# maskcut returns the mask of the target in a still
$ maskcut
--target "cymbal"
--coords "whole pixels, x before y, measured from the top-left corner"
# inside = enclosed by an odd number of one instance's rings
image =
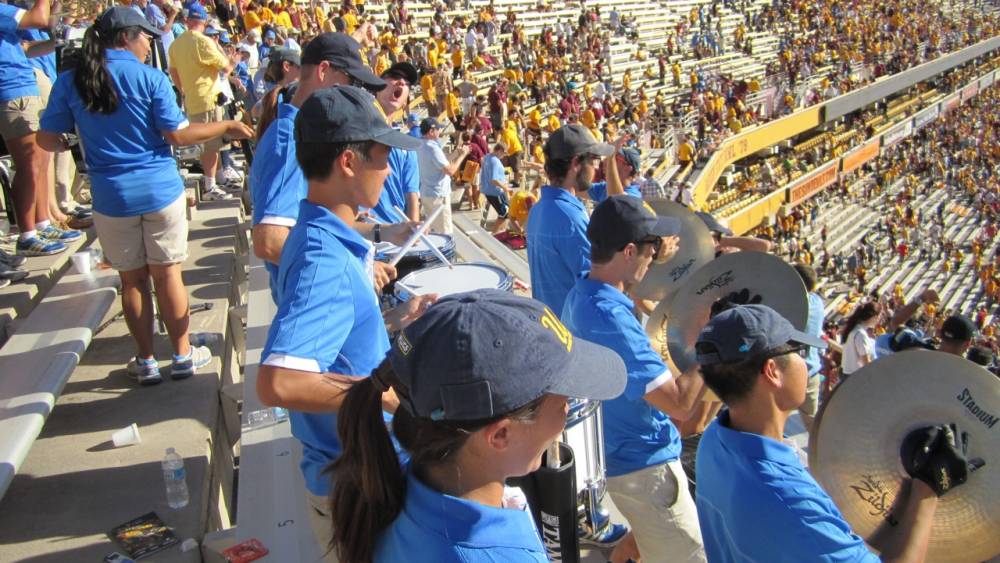
[[[854,374],[837,388],[818,415],[810,441],[809,458],[811,471],[857,534],[867,538],[899,521],[891,508],[900,489],[908,480],[900,460],[899,446],[910,431],[928,425],[954,423],[969,436],[969,458],[982,457],[988,463],[970,475],[967,482],[939,498],[926,561],[938,563],[982,562],[1000,553],[1000,379],[979,366],[960,357],[938,351],[908,350],[877,360]]]
[[[742,251],[723,255],[711,261],[689,277],[670,299],[661,301],[654,310],[645,328],[653,346],[677,373],[683,373],[696,364],[694,346],[701,329],[708,323],[712,303],[730,293],[746,288],[753,295],[760,295],[762,304],[770,306],[800,330],[804,330],[808,314],[807,292],[801,278],[791,265],[775,255],[759,252]]]
[[[700,218],[687,208],[679,203],[663,200],[646,201],[658,216],[674,217],[680,220],[679,245],[678,251],[672,259],[664,264],[652,263],[642,282],[631,289],[632,295],[638,298],[659,301],[667,298],[675,291],[682,286],[685,281],[699,269],[715,257],[715,246],[711,233]]]

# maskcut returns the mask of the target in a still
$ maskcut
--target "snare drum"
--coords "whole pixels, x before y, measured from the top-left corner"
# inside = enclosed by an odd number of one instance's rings
[[[425,268],[438,261],[437,257],[423,240],[418,239],[397,264],[396,268],[398,274],[397,279],[413,271]],[[455,256],[455,242],[451,236],[439,233],[428,233],[424,236],[451,262]],[[375,259],[380,261],[387,262],[391,261],[401,248],[389,242],[384,241],[377,244],[375,250]]]
[[[599,502],[603,498],[606,488],[604,440],[603,436],[601,403],[597,401],[570,399],[566,425],[560,440],[573,450],[575,462],[578,501],[587,512],[587,521],[591,522],[595,516]]]
[[[505,269],[486,263],[471,262],[469,263],[455,263],[451,269],[444,265],[415,271],[398,280],[394,291],[397,298],[402,301],[409,300],[410,293],[399,287],[400,283],[419,295],[436,294],[440,297],[480,289],[497,289],[505,291],[513,291],[513,277]]]

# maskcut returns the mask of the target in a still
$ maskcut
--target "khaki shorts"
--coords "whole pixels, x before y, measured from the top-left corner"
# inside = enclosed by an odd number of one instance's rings
[[[26,96],[0,103],[0,135],[6,140],[13,140],[39,131],[40,118],[45,106],[40,96]]]
[[[187,116],[190,123],[211,123],[224,121],[224,110],[220,107],[201,113]],[[225,150],[229,148],[229,144],[223,141],[222,136],[204,143],[202,146],[204,152],[217,152],[221,150]]]
[[[614,503],[631,527],[644,561],[704,563],[706,559],[695,503],[689,491],[687,479],[679,459],[607,479],[607,489]]]
[[[125,217],[113,217],[94,212],[93,216],[95,228],[105,256],[113,268],[119,271],[130,271],[142,268],[148,265],[168,265],[183,262],[187,257],[187,245],[188,225],[186,215],[186,197],[182,194],[176,201],[157,211],[137,216]]]
[[[421,196],[420,198],[423,214],[425,218],[439,206],[443,204],[444,208],[441,213],[430,226],[431,231],[437,233],[441,233],[449,235],[453,234],[452,210],[450,197],[425,197]]]
[[[309,524],[320,547],[320,551],[324,553],[323,563],[338,563],[335,551],[329,549],[329,545],[333,538],[332,517],[330,510],[330,501],[328,497],[316,496],[306,489],[307,509],[309,516]]]

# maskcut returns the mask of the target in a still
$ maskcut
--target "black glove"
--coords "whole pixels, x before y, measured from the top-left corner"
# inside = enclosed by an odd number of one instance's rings
[[[965,483],[970,473],[983,466],[985,462],[981,459],[967,460],[969,434],[959,431],[955,424],[926,427],[913,431],[907,435],[901,446],[901,458],[904,468],[912,478],[921,480],[933,489],[939,497],[955,487]]]
[[[740,305],[755,304],[760,304],[763,298],[759,295],[751,295],[748,287],[739,291],[735,291],[719,299],[712,304],[710,312],[710,318],[715,316],[720,313],[727,310]]]

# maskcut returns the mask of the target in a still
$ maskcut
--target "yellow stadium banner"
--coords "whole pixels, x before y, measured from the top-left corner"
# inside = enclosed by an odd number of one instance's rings
[[[790,206],[795,206],[817,193],[832,183],[837,179],[837,172],[839,160],[835,160],[830,162],[817,170],[789,185],[787,189],[787,200]],[[875,143],[875,154],[878,150],[877,143]]]
[[[735,235],[743,235],[759,225],[768,217],[776,215],[785,202],[787,188],[782,188],[770,194],[759,201],[727,218],[728,225]]]
[[[703,207],[708,197],[724,171],[729,165],[753,153],[783,141],[793,136],[821,125],[821,105],[816,105],[750,130],[725,140],[717,151],[713,154],[693,189],[694,203],[699,208]]]
[[[860,147],[846,154],[842,160],[842,172],[845,173],[851,172],[879,154],[879,137],[867,142]]]

